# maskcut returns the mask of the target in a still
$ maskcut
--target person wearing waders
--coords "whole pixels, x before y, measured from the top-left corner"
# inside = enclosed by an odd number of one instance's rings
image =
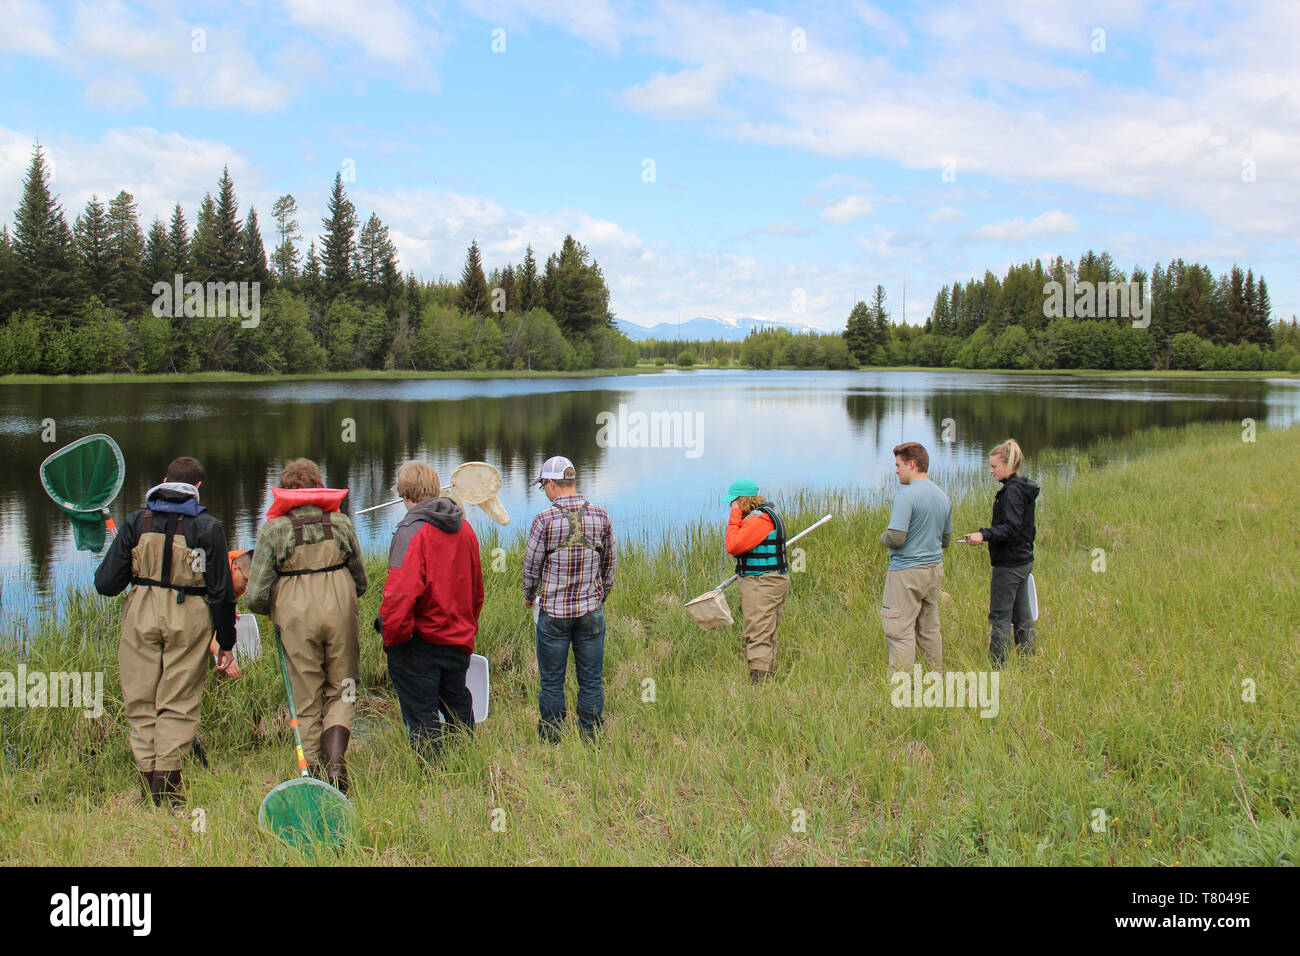
[[[359,544],[351,520],[338,509],[348,489],[326,489],[317,464],[304,458],[286,464],[264,524],[258,534],[244,600],[252,611],[267,614],[279,629],[288,663],[289,679],[299,719],[304,754],[314,774],[346,793],[348,784],[345,755],[352,727],[359,674],[359,598],[369,586]]]
[[[1033,654],[1036,631],[1030,608],[1028,579],[1033,565],[1033,545],[1035,538],[1035,504],[1040,490],[1036,483],[1017,474],[1023,462],[1023,450],[1013,438],[994,447],[989,456],[990,475],[1002,485],[995,497],[991,525],[969,536],[966,540],[971,546],[988,542],[992,571],[988,620],[991,628],[990,655],[995,666],[1004,665],[1013,634],[1017,653]]]
[[[525,607],[532,608],[537,601],[536,645],[540,681],[538,734],[545,742],[557,743],[566,714],[564,688],[569,650],[572,646],[578,689],[576,706],[579,728],[585,740],[592,740],[603,722],[603,657],[606,626],[602,607],[613,589],[616,560],[613,529],[607,512],[576,493],[576,472],[570,460],[557,456],[546,460],[537,481],[553,505],[535,517],[527,538],[522,574]]]
[[[743,630],[752,685],[759,685],[774,675],[777,631],[789,583],[785,553],[786,533],[782,518],[760,493],[758,484],[751,479],[737,479],[729,488],[724,503],[730,502],[731,510],[725,538],[726,551],[737,559],[736,567],[742,604]]]
[[[97,592],[112,597],[131,585],[123,611],[118,657],[125,715],[130,728],[130,748],[147,796],[156,805],[177,805],[182,799],[181,760],[190,753],[198,728],[210,639],[215,631],[220,671],[232,665],[235,640],[235,603],[223,526],[199,503],[199,489],[205,477],[201,464],[192,457],[179,457],[169,464],[163,482],[146,492],[145,506],[124,519],[94,577]]]

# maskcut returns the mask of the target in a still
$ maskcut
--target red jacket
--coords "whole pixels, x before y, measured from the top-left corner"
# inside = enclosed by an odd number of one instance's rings
[[[380,609],[385,648],[405,643],[414,633],[430,643],[457,647],[469,655],[474,650],[478,619],[484,599],[479,544],[459,505],[447,498],[431,498],[413,507],[397,526],[390,551],[389,568]]]

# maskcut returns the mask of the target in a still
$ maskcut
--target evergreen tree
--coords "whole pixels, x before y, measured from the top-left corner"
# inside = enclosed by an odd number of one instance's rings
[[[480,251],[475,239],[468,250],[466,259],[457,293],[456,307],[469,315],[475,315],[489,308],[490,302],[488,286],[483,270]]]
[[[1273,336],[1271,308],[1271,302],[1265,281],[1262,274],[1257,283],[1255,299],[1255,313],[1253,317],[1251,340],[1263,346],[1271,343]]]
[[[143,276],[147,285],[151,287],[156,282],[162,281],[172,284],[174,280],[175,269],[166,225],[161,218],[156,216],[151,225],[146,237],[143,265]]]
[[[387,299],[393,292],[393,279],[397,276],[395,244],[390,240],[388,228],[373,212],[361,230],[358,241],[358,278],[363,286],[363,298],[371,302]]]
[[[525,257],[515,276],[518,303],[516,307],[520,313],[526,315],[534,308],[541,305],[540,284],[536,260],[531,244],[526,247]]]
[[[169,225],[168,234],[169,261],[174,273],[167,279],[174,280],[175,273],[185,274],[191,267],[190,240],[188,226],[181,203],[177,203],[174,208]]]
[[[285,194],[277,199],[271,210],[276,222],[276,229],[279,240],[271,258],[274,274],[281,283],[289,282],[298,275],[298,261],[302,257],[295,243],[303,237],[298,231],[300,225],[297,218],[299,211],[294,197],[290,194]]]
[[[64,316],[70,313],[79,290],[77,261],[72,234],[62,208],[50,191],[48,181],[49,175],[42,148],[38,141],[24,181],[22,200],[14,215],[15,228],[12,240],[18,288],[22,293],[21,307],[53,316]]]
[[[1213,340],[1220,344],[1227,342],[1241,342],[1249,329],[1250,319],[1246,297],[1244,293],[1245,278],[1240,267],[1234,264],[1228,277],[1220,283],[1222,295],[1226,297],[1226,315],[1223,324],[1215,330],[1217,334]]]
[[[270,284],[270,276],[261,232],[255,208],[251,206],[240,235],[240,281],[257,282],[263,291],[267,291]]]
[[[865,302],[859,300],[853,307],[847,320],[845,329],[842,336],[850,352],[858,363],[865,364],[870,362],[878,346],[882,344],[872,312]]]
[[[322,292],[323,278],[320,261],[317,255],[315,241],[311,240],[302,273],[303,291],[309,298],[318,299]]]
[[[356,252],[356,234],[358,219],[354,206],[343,189],[341,173],[337,173],[327,206],[328,215],[322,221],[325,230],[321,238],[320,266],[323,276],[322,290],[326,300],[332,300],[337,296],[350,293],[353,277],[352,271]]]
[[[143,274],[143,262],[145,238],[139,224],[137,206],[130,192],[123,190],[109,203],[108,214],[110,272],[110,290],[106,302],[119,308],[130,315],[144,306],[146,290]]]
[[[242,231],[238,216],[238,208],[233,183],[227,167],[223,167],[223,174],[219,181],[213,221],[212,278],[222,282],[238,281],[240,275],[241,255],[243,250]]]
[[[219,259],[216,249],[215,204],[210,193],[205,193],[197,214],[195,226],[189,249],[190,268],[185,280],[205,283],[218,277]]]
[[[101,302],[111,301],[112,271],[112,254],[109,243],[109,226],[106,209],[96,195],[92,195],[82,214],[77,217],[73,230],[74,241],[78,261],[81,286],[91,295],[99,297]]]
[[[0,225],[0,327],[6,324],[14,307],[17,288],[17,261],[14,253],[12,240],[7,225]]]
[[[518,304],[514,266],[508,262],[500,277],[500,285],[503,292],[505,311],[518,310]]]

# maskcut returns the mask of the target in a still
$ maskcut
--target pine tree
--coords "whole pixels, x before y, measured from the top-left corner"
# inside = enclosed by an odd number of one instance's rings
[[[170,285],[174,282],[175,267],[171,254],[171,249],[166,226],[162,219],[156,216],[151,225],[146,237],[143,265],[143,274],[145,282],[150,286],[162,280]]]
[[[389,237],[388,228],[373,212],[361,230],[358,241],[358,278],[363,285],[366,301],[377,301],[386,298],[391,289],[386,289],[396,274],[396,247]]]
[[[1271,343],[1273,336],[1271,309],[1271,302],[1264,278],[1261,274],[1258,281],[1255,298],[1255,313],[1253,319],[1251,340],[1263,346]]]
[[[96,195],[92,195],[83,212],[75,221],[73,233],[82,287],[92,296],[97,296],[101,302],[108,303],[112,301],[111,296],[113,280],[112,269],[112,254],[109,243],[109,226],[106,209]]]
[[[526,247],[526,253],[524,259],[516,273],[515,279],[518,303],[517,308],[521,313],[525,315],[540,303],[540,285],[536,260],[531,244]]]
[[[276,229],[279,240],[271,258],[273,271],[280,282],[284,283],[296,278],[298,271],[298,264],[301,254],[295,243],[303,237],[298,231],[300,225],[297,217],[299,213],[295,198],[290,194],[285,194],[277,199],[271,210],[276,222]]]
[[[22,307],[54,316],[68,315],[79,291],[78,270],[72,234],[62,208],[50,191],[48,181],[49,175],[42,148],[38,141],[24,181],[23,195],[14,217],[15,228],[12,240],[18,288],[23,292]]]
[[[198,210],[195,227],[189,248],[190,274],[186,274],[186,280],[204,283],[218,278],[219,263],[216,249],[215,204],[210,193],[205,193]]]
[[[859,300],[853,307],[847,320],[845,329],[842,336],[851,353],[859,363],[869,363],[879,342],[876,336],[876,327],[871,311],[865,302]]]
[[[17,261],[14,253],[12,240],[7,225],[0,224],[0,326],[7,322],[14,307],[17,287]]]
[[[1215,330],[1218,334],[1214,338],[1215,342],[1230,343],[1243,341],[1250,321],[1246,299],[1244,292],[1245,278],[1240,267],[1234,264],[1229,276],[1220,282],[1221,290],[1220,294],[1226,302],[1226,313],[1222,326]]]
[[[183,274],[191,268],[190,236],[186,219],[181,204],[177,203],[174,208],[168,231],[168,245],[170,266],[174,271],[172,275],[164,277],[174,281],[175,272]]]
[[[317,255],[315,240],[311,240],[302,272],[303,291],[309,298],[318,299],[321,295],[323,279],[320,261]]]
[[[238,207],[233,184],[227,167],[223,167],[223,174],[218,183],[218,192],[213,219],[212,278],[223,283],[239,280],[242,248],[242,231],[238,215]]]
[[[325,230],[321,238],[320,268],[323,274],[322,290],[327,301],[351,291],[353,277],[352,270],[356,252],[356,234],[358,219],[354,206],[344,191],[340,172],[336,174],[327,207],[328,216],[321,221]]]
[[[475,315],[488,309],[490,305],[489,292],[482,265],[481,255],[475,239],[469,248],[458,291],[456,303],[457,307],[468,314]]]
[[[270,276],[261,232],[255,207],[250,206],[240,237],[240,272],[239,277],[241,281],[258,283],[260,288],[265,292],[270,283]]]
[[[144,306],[146,289],[143,274],[143,261],[145,238],[139,224],[137,207],[132,195],[123,189],[110,203],[108,208],[109,250],[111,274],[109,302],[130,315]]]

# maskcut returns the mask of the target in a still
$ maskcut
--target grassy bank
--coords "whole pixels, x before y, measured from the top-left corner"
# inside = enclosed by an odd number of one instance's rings
[[[617,369],[592,369],[572,371],[537,371],[515,370],[472,371],[360,370],[332,372],[265,374],[237,372],[198,372],[186,374],[159,374],[113,373],[78,375],[13,374],[0,376],[0,385],[13,384],[95,384],[225,382],[271,382],[325,380],[331,381],[346,380],[463,379],[526,378],[586,378],[652,372],[659,370],[651,365]]]
[[[1300,431],[1260,431],[1255,444],[1242,443],[1240,427],[1225,424],[1146,434],[1071,458],[1071,480],[1046,479],[1040,506],[1036,569],[1041,605],[1039,654],[1001,672],[999,714],[985,720],[974,710],[893,708],[878,610],[886,556],[877,541],[888,512],[848,496],[809,496],[793,503],[792,528],[832,509],[838,517],[808,540],[806,571],[794,574],[778,648],[779,679],[763,689],[750,688],[738,628],[700,633],[680,605],[727,574],[718,525],[691,528],[671,541],[629,543],[621,553],[617,589],[609,601],[605,675],[607,734],[596,749],[571,736],[555,749],[538,743],[535,732],[537,680],[530,623],[518,597],[519,551],[494,573],[489,541],[484,541],[487,596],[478,647],[492,663],[491,714],[472,741],[450,751],[438,769],[421,765],[407,746],[376,636],[364,633],[361,719],[350,761],[360,839],[328,862],[394,864],[734,863],[1007,864],[1268,864],[1300,861],[1297,646],[1300,642],[1300,546],[1294,531],[1294,476],[1300,472]],[[0,710],[4,759],[0,776],[0,862],[35,864],[276,864],[304,860],[258,831],[259,800],[294,769],[274,653],[264,653],[241,682],[209,681],[202,732],[213,768],[189,764],[186,816],[145,808],[137,795],[117,686],[115,643],[120,601],[78,594],[61,620],[34,635],[28,670],[97,670],[106,664],[106,713],[96,721],[67,710]],[[948,669],[986,668],[987,553],[957,546],[947,555],[943,624]],[[957,507],[958,532],[987,523],[992,482]],[[375,614],[383,563],[376,558],[361,620]],[[13,650],[0,649],[0,671],[17,668]],[[493,809],[504,810],[504,832],[492,831]],[[202,808],[207,829],[196,833],[193,814]],[[1127,455],[1127,464],[1093,467]]]

